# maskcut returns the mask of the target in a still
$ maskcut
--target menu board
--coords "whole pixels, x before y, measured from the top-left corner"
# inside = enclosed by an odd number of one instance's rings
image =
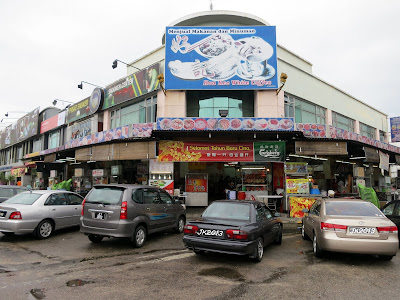
[[[308,164],[304,162],[286,162],[284,166],[286,175],[287,174],[307,174],[307,166]]]
[[[300,178],[302,179],[286,179],[286,193],[291,194],[308,194],[309,192],[309,183],[308,179]]]

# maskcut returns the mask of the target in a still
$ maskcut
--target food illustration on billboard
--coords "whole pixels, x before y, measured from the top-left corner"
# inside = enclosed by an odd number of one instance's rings
[[[266,89],[278,89],[278,83],[276,73],[277,67],[276,44],[276,28],[272,26],[251,26],[245,27],[166,27],[166,46],[165,89],[172,89]]]
[[[251,130],[274,131],[294,131],[294,122],[293,118],[157,118],[157,130],[189,130],[193,131],[210,130]]]
[[[309,192],[309,183],[308,179],[286,179],[286,192],[289,194],[293,193],[294,194],[308,194]]]
[[[316,198],[295,197],[289,197],[290,209],[290,217],[297,217],[302,218],[304,215],[303,209],[310,209],[314,202],[315,202]]]
[[[296,123],[296,127],[298,131],[302,131],[304,135],[304,136],[308,137],[317,138],[326,138],[326,125],[322,124],[299,123]]]

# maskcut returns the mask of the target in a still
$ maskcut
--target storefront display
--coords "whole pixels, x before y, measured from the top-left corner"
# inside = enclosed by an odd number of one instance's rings
[[[94,169],[93,171],[92,169],[93,185],[100,184],[107,184],[109,183],[109,179],[106,170],[102,169]]]

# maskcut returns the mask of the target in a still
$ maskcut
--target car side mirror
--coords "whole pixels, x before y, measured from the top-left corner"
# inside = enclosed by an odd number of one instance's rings
[[[301,210],[303,211],[301,212],[305,213],[309,213],[309,209],[305,208]]]
[[[279,217],[282,215],[278,212],[275,212],[274,215],[274,217]]]

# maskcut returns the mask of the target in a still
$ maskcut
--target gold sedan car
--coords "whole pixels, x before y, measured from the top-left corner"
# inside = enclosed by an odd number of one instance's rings
[[[369,202],[353,199],[328,198],[315,201],[310,210],[304,209],[305,214],[302,221],[302,235],[303,239],[311,239],[313,243],[313,252],[316,257],[321,257],[325,251],[367,254],[377,255],[384,260],[391,260],[396,254],[399,249],[398,229],[395,224],[391,221],[375,206]]]

